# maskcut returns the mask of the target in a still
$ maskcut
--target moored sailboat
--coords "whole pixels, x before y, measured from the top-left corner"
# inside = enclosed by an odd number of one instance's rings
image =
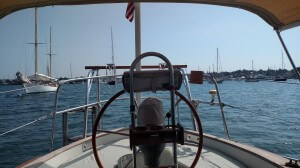
[[[52,54],[52,46],[51,27],[50,28],[50,51],[49,55],[50,59],[50,63],[49,76],[38,73],[38,43],[39,45],[38,41],[38,26],[37,22],[38,12],[37,8],[35,8],[35,42],[33,43],[35,46],[35,74],[27,77],[24,76],[19,72],[16,73],[17,78],[23,83],[23,86],[25,90],[25,93],[32,93],[49,92],[53,92],[57,90],[57,79],[51,77],[52,75]]]
[[[217,47],[217,70],[216,75],[214,71],[213,73],[214,79],[215,79],[216,83],[220,84],[223,83],[224,80],[222,78],[219,73],[219,61],[220,57],[219,56],[219,51]],[[212,81],[208,79],[207,81],[209,82],[207,83],[214,84],[214,81]]]
[[[281,74],[281,75],[276,77],[274,80],[275,81],[287,81],[287,78],[285,77]],[[283,52],[282,54],[282,67],[281,71],[285,70],[284,69],[284,65],[283,56]]]
[[[112,61],[112,63],[111,64],[107,64],[106,67],[107,67],[106,70],[106,75],[110,75],[111,76],[104,79],[106,84],[111,85],[116,85],[118,82],[117,78],[115,77],[116,73],[116,67],[115,63],[114,50],[113,35],[112,26],[111,28],[111,51],[112,57],[111,55]]]
[[[252,61],[252,71],[250,72],[249,77],[248,76],[245,80],[245,82],[259,82],[259,80],[257,78],[254,73],[253,60]]]

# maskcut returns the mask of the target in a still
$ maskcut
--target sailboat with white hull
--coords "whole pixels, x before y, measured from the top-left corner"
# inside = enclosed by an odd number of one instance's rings
[[[24,76],[19,72],[16,73],[17,78],[23,82],[23,86],[25,90],[26,93],[33,93],[48,92],[52,92],[57,90],[57,79],[51,77],[52,69],[52,52],[51,45],[52,41],[51,34],[51,26],[50,29],[50,51],[49,55],[50,59],[50,65],[49,76],[38,73],[38,44],[42,44],[40,43],[38,43],[38,36],[37,30],[38,32],[37,23],[37,8],[35,8],[35,42],[33,43],[35,46],[35,74],[27,77]]]
[[[118,82],[116,76],[115,78],[116,72],[116,68],[114,58],[114,50],[113,39],[113,35],[112,26],[111,29],[111,44],[112,48],[111,46],[112,52],[112,63],[110,64],[105,65],[107,66],[106,71],[106,75],[110,75],[113,76],[106,79],[106,84],[111,85],[116,85]]]
[[[253,73],[254,72],[253,63],[253,59],[252,61],[252,70],[248,78],[245,79],[245,82],[259,82],[259,80],[255,77]]]
[[[282,75],[282,72],[281,75],[276,77],[274,80],[275,81],[287,81],[287,78]],[[284,69],[283,55],[283,52],[282,55],[282,67],[281,71],[285,70]]]
[[[219,51],[217,47],[217,71],[216,76],[214,72],[213,71],[213,75],[215,79],[216,83],[220,84],[223,83],[223,79],[219,76]],[[209,85],[210,84],[214,84],[214,82],[210,80],[208,80]]]

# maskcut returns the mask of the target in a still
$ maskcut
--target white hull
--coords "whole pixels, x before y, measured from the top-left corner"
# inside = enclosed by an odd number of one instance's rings
[[[57,86],[56,85],[42,84],[23,84],[26,93],[34,93],[49,92],[55,92],[57,90]]]

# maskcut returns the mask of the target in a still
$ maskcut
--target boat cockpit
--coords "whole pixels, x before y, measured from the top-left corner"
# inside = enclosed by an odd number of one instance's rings
[[[222,114],[225,134],[228,139],[224,139],[203,133],[200,118],[197,111],[199,103],[205,103],[193,100],[189,88],[189,82],[200,84],[203,82],[203,76],[210,77],[204,74],[200,71],[194,71],[189,79],[184,70],[179,68],[174,68],[168,59],[160,53],[152,52],[143,53],[133,61],[128,72],[124,72],[122,78],[123,88],[108,100],[102,102],[99,98],[95,103],[89,103],[88,99],[94,78],[98,84],[96,92],[100,93],[100,76],[92,76],[97,69],[92,69],[87,78],[61,81],[57,91],[55,104],[56,110],[53,114],[52,127],[52,149],[53,149],[55,125],[55,118],[61,114],[62,118],[63,147],[56,150],[46,155],[27,162],[18,167],[113,167],[117,168],[144,167],[251,167],[283,167],[289,160],[278,155],[250,146],[231,141],[227,126],[223,108],[225,105],[221,100],[216,81],[212,77],[211,80],[215,82],[216,90],[209,90],[212,100],[208,103],[211,105],[218,105]],[[61,85],[75,80],[87,80],[87,100],[85,105],[60,111],[57,110],[58,102],[58,97]],[[121,100],[129,101],[127,108],[130,121],[127,126],[111,130],[103,129],[100,124],[105,121],[103,117],[112,102]],[[82,137],[72,138],[68,135],[68,115],[84,111],[84,131]],[[140,71],[134,71],[138,63],[142,59],[151,56],[158,57],[166,63],[163,69]],[[180,107],[180,102],[184,102],[190,114],[193,127],[191,128],[184,127],[181,122],[182,114]],[[138,100],[140,92],[150,92],[154,94],[160,92],[169,92],[169,98],[165,99],[151,96],[146,98],[142,97]],[[87,134],[89,113],[92,118],[92,134]],[[181,93],[180,89],[183,84],[187,91],[188,99]],[[118,115],[119,109],[115,107],[113,114]],[[129,94],[129,98],[119,97],[124,94]],[[218,95],[218,102],[214,100],[215,95]],[[167,104],[167,108],[162,107]]]

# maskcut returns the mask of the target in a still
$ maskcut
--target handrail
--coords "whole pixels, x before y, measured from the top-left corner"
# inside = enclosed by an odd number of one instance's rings
[[[98,70],[92,70],[88,72],[88,77],[72,79],[64,80],[60,81],[56,92],[55,101],[55,111],[50,114],[52,117],[52,122],[51,145],[51,150],[53,150],[54,142],[54,128],[56,116],[58,114],[63,114],[63,119],[64,125],[63,123],[64,140],[67,139],[65,131],[67,132],[67,118],[67,114],[70,112],[80,110],[84,111],[84,128],[83,137],[87,136],[87,118],[90,107],[94,107],[98,108],[92,112],[96,112],[101,109],[101,103],[106,103],[108,100],[100,100],[100,79],[110,77],[123,76],[121,75],[108,75],[98,76]],[[58,111],[58,99],[60,91],[61,86],[74,81],[86,81],[86,100],[85,105],[83,105],[63,110]],[[214,102],[214,105],[217,104],[220,106],[223,122],[225,132],[225,136],[230,140],[230,135],[228,130],[225,116],[223,108],[226,104],[222,103],[219,91],[218,86],[214,78],[210,76],[205,74],[204,76],[210,78],[214,82],[218,97],[219,103]],[[89,99],[90,91],[94,80],[98,80],[97,84],[99,85],[97,89],[97,94],[99,94],[99,97],[96,102],[89,103]],[[187,75],[183,69],[179,69],[184,77],[184,83],[188,96],[189,101],[196,101],[192,99],[192,98]],[[175,112],[175,106],[179,105],[180,99],[175,102],[171,103],[171,111]],[[116,99],[118,100],[132,99],[130,97],[124,97],[122,98]],[[135,62],[133,62],[130,70],[134,70],[133,69]],[[171,78],[170,85],[172,86],[173,82]],[[132,98],[133,103],[130,104],[135,104],[134,99]],[[163,99],[170,99],[170,98],[163,97]],[[198,129],[194,125],[194,130]],[[198,100],[198,104],[199,102],[203,103],[204,102]],[[144,58],[148,55],[143,55]],[[97,72],[96,76],[93,75]],[[172,72],[172,66],[170,66]],[[172,100],[172,92],[171,94],[171,98]],[[178,110],[178,116],[180,115]],[[174,117],[176,115],[173,113]],[[169,75],[172,76],[172,73]],[[174,94],[173,99],[174,101]],[[147,53],[150,54],[152,53]],[[192,117],[193,120],[193,116]]]
[[[79,107],[84,107],[86,109],[85,116],[85,122],[83,136],[86,136],[87,124],[87,114],[88,110],[87,107],[90,107],[88,101],[90,92],[89,92],[92,86],[91,78],[92,79],[98,79],[107,77],[109,76],[91,76],[95,74],[95,70],[91,70],[88,74],[89,76],[84,78],[80,78],[72,79],[61,81],[59,83],[56,91],[55,102],[55,110],[49,115],[52,115],[52,121],[51,136],[51,140],[50,151],[52,151],[54,146],[54,137],[55,123],[56,115],[58,114],[62,114],[66,115],[67,113],[68,112],[58,113],[58,99],[60,91],[61,86],[65,84],[70,82],[77,81],[86,80],[87,85],[86,90],[86,105]],[[100,102],[95,102],[98,104],[96,104],[100,109]],[[79,108],[78,107],[74,107],[77,108]],[[68,110],[70,110],[69,108]]]
[[[189,80],[188,81],[188,76],[183,69],[181,69],[182,75],[184,76],[183,80],[184,78],[184,82],[188,97],[188,100],[191,101],[193,100],[192,97],[190,89]],[[194,131],[198,131],[198,128],[196,126],[196,122],[192,113],[191,114],[192,123],[193,129]]]
[[[157,69],[162,67],[158,65],[144,65],[140,67],[142,68],[140,69]],[[107,69],[107,66],[85,66],[85,69],[90,69],[94,70],[103,69]],[[183,68],[187,68],[187,65],[173,65],[173,68],[176,69]],[[130,69],[130,66],[116,66],[113,68],[118,69]],[[166,68],[168,68],[168,66],[163,67]]]
[[[56,114],[62,114],[78,110],[90,107],[98,106],[101,105],[97,102],[93,102],[95,103],[91,103],[86,105],[79,106],[72,108],[67,109],[60,111],[56,112]]]
[[[227,124],[224,112],[223,105],[222,100],[221,102],[221,97],[219,92],[218,85],[215,79],[211,76],[210,75],[204,74],[204,77],[210,78],[214,83],[218,98],[220,110],[222,115],[223,123],[224,127],[225,135],[228,140],[232,140],[231,139],[227,125]]]
[[[87,130],[88,118],[88,108],[85,108],[84,117],[84,125],[83,134],[83,138],[86,138],[87,134]],[[90,92],[92,85],[92,81],[91,79],[87,79],[86,86],[86,104],[90,103],[89,102],[89,98]],[[89,71],[88,76],[89,77],[93,76],[95,72],[95,70],[91,70],[93,71]]]
[[[104,75],[102,76],[93,76],[89,77],[77,78],[64,80],[60,80],[59,83],[59,84],[63,84],[75,81],[83,81],[89,79],[96,79],[100,78],[101,80],[101,78],[114,77],[123,76],[121,75]]]
[[[74,111],[82,109],[89,107],[91,107],[96,106],[101,104],[99,103],[106,103],[109,100],[102,100],[104,101],[96,102],[85,105],[79,106],[72,108],[67,109],[56,112],[56,114],[63,114],[65,113]],[[130,99],[129,97],[126,97],[122,98],[118,98],[115,100],[123,100]],[[170,98],[164,97],[160,97],[159,98],[164,99],[168,99]],[[142,99],[146,99],[148,97],[142,97]],[[216,104],[218,103],[213,103]]]

